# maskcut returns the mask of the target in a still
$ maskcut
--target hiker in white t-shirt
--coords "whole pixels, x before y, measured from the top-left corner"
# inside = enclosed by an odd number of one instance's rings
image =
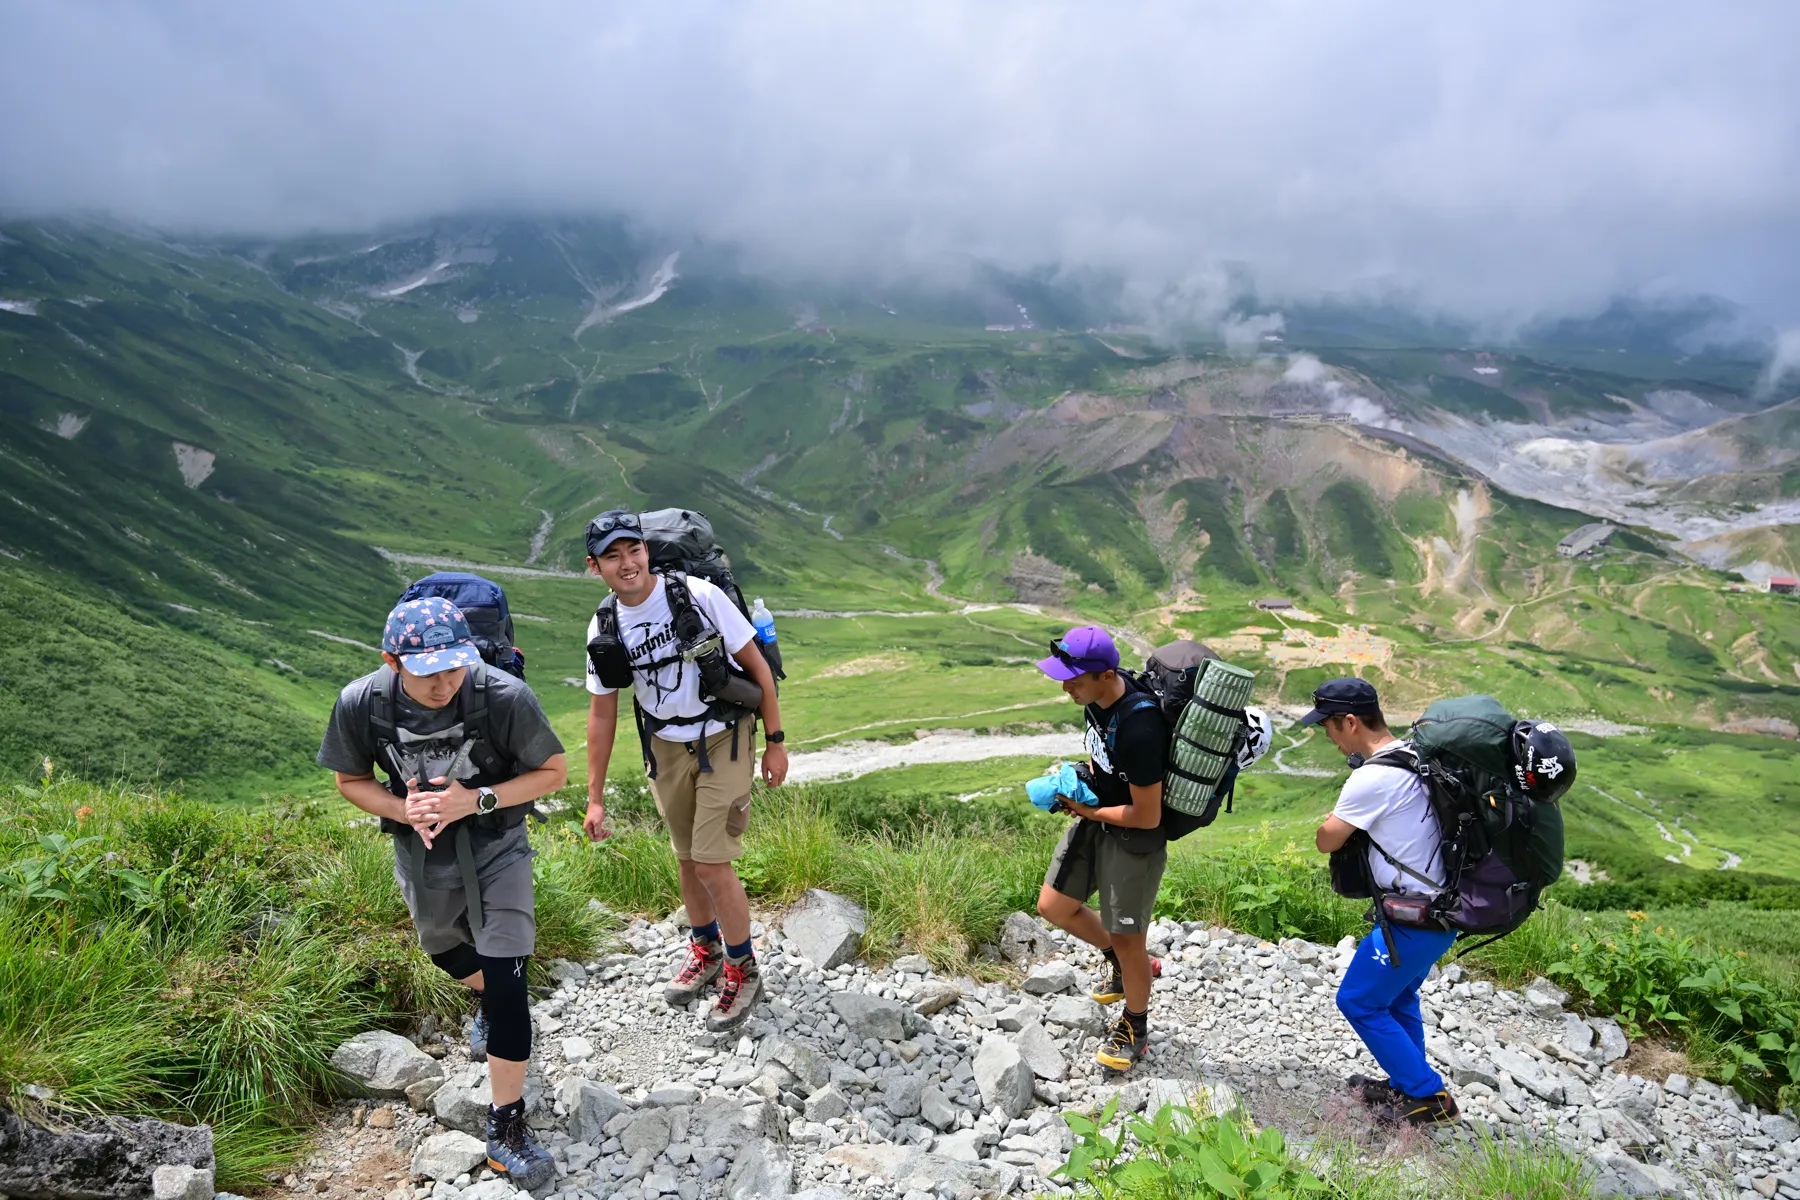
[[[666,1003],[685,1008],[719,976],[724,978],[708,1019],[709,1031],[726,1032],[743,1024],[760,990],[760,974],[753,951],[748,900],[733,864],[741,856],[751,800],[756,719],[761,716],[765,745],[760,772],[767,786],[780,786],[787,774],[787,754],[773,674],[757,646],[752,626],[725,592],[698,576],[652,572],[641,523],[635,514],[616,510],[597,516],[587,531],[588,565],[612,590],[609,616],[616,625],[617,678],[606,684],[594,660],[601,613],[589,624],[587,686],[591,699],[587,728],[589,797],[584,826],[590,841],[606,837],[604,791],[619,715],[619,687],[630,685],[637,710],[651,789],[678,862],[680,888],[691,925],[690,950],[663,991]],[[752,682],[761,693],[754,700],[703,696],[700,646],[737,663],[728,691]],[[698,622],[698,643],[684,647],[678,632],[682,594]]]
[[[1378,892],[1432,895],[1442,886],[1441,837],[1427,789],[1406,758],[1393,754],[1401,746],[1388,729],[1375,687],[1361,679],[1345,678],[1325,682],[1314,693],[1314,707],[1301,724],[1319,724],[1333,743],[1356,763],[1334,810],[1316,832],[1316,848],[1323,853],[1338,851],[1360,835],[1366,840],[1370,880]],[[1373,929],[1359,945],[1337,991],[1337,1005],[1386,1073],[1385,1081],[1353,1073],[1346,1083],[1385,1122],[1427,1125],[1456,1121],[1460,1113],[1442,1078],[1427,1059],[1418,990],[1430,970],[1455,940],[1455,930],[1414,927],[1390,921]]]

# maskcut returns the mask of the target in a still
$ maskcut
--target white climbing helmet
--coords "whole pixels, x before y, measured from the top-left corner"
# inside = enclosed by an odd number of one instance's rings
[[[1261,709],[1254,706],[1245,708],[1245,717],[1248,728],[1244,741],[1238,752],[1237,761],[1240,770],[1248,770],[1269,750],[1272,740],[1273,729],[1269,716]]]

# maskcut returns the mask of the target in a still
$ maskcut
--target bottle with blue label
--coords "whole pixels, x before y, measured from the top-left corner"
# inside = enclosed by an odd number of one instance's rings
[[[784,679],[785,675],[782,669],[780,649],[777,642],[774,618],[761,597],[756,597],[750,615],[757,642],[776,679]]]

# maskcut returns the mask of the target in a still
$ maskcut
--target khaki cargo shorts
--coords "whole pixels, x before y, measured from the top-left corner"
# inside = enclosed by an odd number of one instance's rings
[[[742,836],[748,824],[754,761],[754,736],[747,721],[737,728],[737,759],[732,759],[733,730],[727,729],[705,740],[711,772],[701,773],[696,743],[672,742],[653,736],[651,742],[657,777],[649,781],[656,805],[669,831],[672,848],[678,860],[711,864],[732,862],[743,855]]]
[[[1074,819],[1060,840],[1045,875],[1044,884],[1060,894],[1084,903],[1098,891],[1102,924],[1108,934],[1147,935],[1152,920],[1155,901],[1167,863],[1167,846],[1142,856],[1127,851],[1117,837],[1107,834],[1101,826],[1083,819]]]

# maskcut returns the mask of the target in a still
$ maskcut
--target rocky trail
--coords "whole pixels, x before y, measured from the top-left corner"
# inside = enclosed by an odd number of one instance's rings
[[[686,937],[674,921],[630,923],[620,951],[584,964],[557,961],[555,990],[535,1003],[536,1041],[527,1098],[532,1121],[556,1156],[557,1176],[534,1200],[632,1200],[773,1197],[951,1200],[1067,1192],[1050,1176],[1072,1143],[1061,1112],[1097,1107],[1115,1094],[1133,1111],[1173,1101],[1219,1111],[1238,1105],[1303,1145],[1322,1135],[1353,1138],[1369,1156],[1432,1156],[1479,1121],[1511,1134],[1560,1140],[1592,1161],[1598,1195],[1800,1198],[1800,1128],[1786,1115],[1758,1112],[1729,1089],[1671,1074],[1663,1082],[1625,1072],[1637,1058],[1616,1022],[1563,1011],[1564,995],[1543,981],[1515,993],[1441,965],[1423,988],[1429,1050],[1463,1105],[1465,1125],[1422,1135],[1384,1131],[1341,1088],[1349,1072],[1379,1073],[1332,1003],[1351,945],[1277,944],[1197,923],[1156,922],[1151,944],[1165,964],[1153,998],[1149,1057],[1123,1078],[1101,1069],[1091,1057],[1107,1015],[1085,994],[1100,958],[1022,913],[1008,919],[997,948],[1017,983],[942,977],[916,954],[875,969],[853,958],[863,917],[851,902],[814,891],[771,928],[756,927],[767,994],[747,1024],[729,1036],[706,1033],[704,1005],[671,1011],[660,996]],[[282,1180],[293,1196],[382,1196],[384,1200],[505,1200],[515,1189],[486,1172],[476,1134],[488,1098],[484,1066],[465,1061],[463,1038],[428,1026],[412,1039],[371,1032],[344,1046],[336,1060],[375,1097],[338,1107],[310,1164]]]

